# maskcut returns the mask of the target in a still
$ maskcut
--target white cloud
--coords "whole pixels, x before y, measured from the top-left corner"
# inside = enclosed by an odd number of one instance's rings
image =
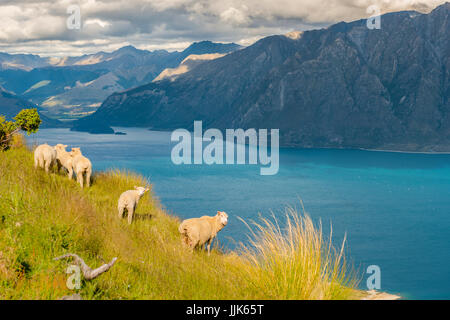
[[[295,30],[302,30],[320,27],[341,21],[348,21],[368,17],[366,10],[370,5],[378,5],[385,12],[413,9],[425,11],[445,2],[445,0],[261,0],[2,0],[0,4],[0,51],[51,54],[52,50],[56,54],[65,54],[69,52],[80,54],[119,47],[127,43],[142,48],[157,48],[180,49],[193,41],[208,40],[227,42],[232,41],[244,44],[250,44],[252,40],[273,34],[280,34]],[[77,3],[81,8],[82,30],[68,30],[66,26],[67,8]]]
[[[251,20],[250,18],[244,11],[249,9],[245,6],[243,6],[243,9],[237,9],[233,7],[231,7],[224,11],[220,14],[220,18],[225,22],[234,25],[238,26],[243,25],[247,25]]]
[[[89,25],[96,24],[103,28],[110,26],[111,26],[111,23],[106,21],[104,21],[100,19],[88,19],[90,20],[86,20],[84,23],[85,26]]]

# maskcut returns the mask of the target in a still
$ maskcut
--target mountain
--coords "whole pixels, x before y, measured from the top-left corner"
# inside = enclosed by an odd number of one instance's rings
[[[179,53],[177,59],[178,63],[180,62],[190,55],[213,54],[213,53],[226,54],[238,50],[243,47],[234,43],[216,43],[209,41],[202,41],[200,42],[195,42],[183,51]]]
[[[412,11],[391,13],[382,16],[382,29],[368,30],[365,19],[349,23],[342,22],[324,29],[293,33],[286,36],[273,36],[262,39],[251,46],[211,61],[207,61],[178,77],[175,81],[163,80],[111,95],[94,114],[77,122],[76,127],[86,129],[100,122],[110,126],[139,126],[157,129],[192,128],[194,120],[203,120],[204,127],[225,128],[280,128],[281,145],[300,147],[366,148],[425,151],[450,151],[450,76],[450,3],[445,3],[426,15]]]
[[[110,53],[103,52],[77,57],[49,58],[43,58],[33,55],[13,55],[0,53],[0,83],[4,88],[29,100],[41,106],[51,117],[72,119],[85,116],[94,112],[106,98],[114,92],[121,91],[150,82],[166,68],[176,68],[187,57],[194,54],[202,55],[219,53],[224,54],[240,49],[240,45],[215,43],[208,41],[201,41],[193,44],[183,51],[179,52],[170,52],[163,50],[150,51],[137,49],[131,46],[127,46]]]
[[[0,86],[0,115],[4,116],[8,120],[12,120],[22,109],[37,108],[42,122],[40,128],[54,127],[63,127],[64,125],[63,123],[57,120],[49,118],[41,113],[42,110],[32,103],[21,98],[5,90]]]
[[[192,54],[188,56],[181,62],[177,68],[167,68],[158,75],[152,82],[160,81],[166,79],[175,80],[178,76],[187,72],[206,61],[213,60],[224,56],[226,54],[218,53],[214,53],[210,54]]]
[[[48,60],[39,56],[35,55],[27,54],[16,54],[14,55],[6,53],[0,53],[0,70],[13,69],[19,69],[29,71],[35,68],[44,67],[49,65]]]

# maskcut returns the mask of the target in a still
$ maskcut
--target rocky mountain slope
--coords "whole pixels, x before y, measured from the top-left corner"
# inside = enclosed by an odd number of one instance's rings
[[[157,129],[192,128],[194,120],[203,120],[205,127],[228,128],[280,128],[281,145],[303,147],[370,148],[423,151],[450,151],[450,36],[450,3],[445,3],[428,14],[410,11],[382,15],[382,29],[368,30],[365,20],[337,24],[325,29],[309,31],[292,35],[267,37],[248,47],[221,58],[206,62],[179,76],[176,81],[159,81],[120,93],[112,94],[93,115],[79,121],[78,129],[94,128],[97,124],[123,126],[143,126]]]
[[[165,79],[169,79],[173,81],[180,75],[185,73],[193,69],[193,68],[206,61],[213,60],[222,57],[227,54],[215,53],[210,54],[202,54],[200,55],[196,54],[192,54],[185,58],[180,64],[177,68],[167,68],[160,73],[152,82],[160,81]]]

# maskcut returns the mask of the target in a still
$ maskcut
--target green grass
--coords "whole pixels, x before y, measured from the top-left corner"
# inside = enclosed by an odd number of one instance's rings
[[[117,199],[122,192],[136,185],[145,185],[145,178],[130,172],[110,171],[95,174],[92,187],[82,190],[74,181],[69,181],[65,175],[54,173],[49,174],[33,168],[33,156],[30,150],[16,142],[13,149],[0,153],[0,299],[57,299],[62,296],[78,293],[85,299],[349,299],[357,297],[355,276],[348,268],[341,250],[335,250],[329,241],[323,239],[321,228],[316,228],[309,217],[291,210],[287,211],[287,228],[281,229],[276,221],[262,220],[257,224],[250,224],[249,234],[251,241],[235,252],[222,252],[216,248],[209,257],[203,252],[190,253],[182,244],[177,230],[180,220],[164,211],[155,197],[150,193],[141,199],[132,225],[128,225],[125,219],[119,220],[117,212]],[[91,281],[83,281],[80,290],[69,290],[66,285],[68,275],[64,272],[70,263],[66,260],[56,261],[52,259],[66,253],[75,253],[81,256],[89,266],[95,268],[118,256],[118,261],[108,272]]]

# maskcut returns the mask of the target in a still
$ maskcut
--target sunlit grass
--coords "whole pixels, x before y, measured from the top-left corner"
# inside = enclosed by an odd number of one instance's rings
[[[62,296],[78,293],[85,299],[349,299],[355,297],[355,277],[346,264],[343,249],[335,250],[330,241],[323,238],[321,227],[316,228],[310,218],[304,213],[288,209],[285,226],[281,228],[275,220],[263,219],[256,224],[251,224],[250,241],[239,250],[225,253],[215,249],[209,258],[204,252],[191,253],[183,247],[177,229],[180,221],[177,217],[167,214],[151,192],[141,199],[132,225],[118,218],[117,199],[123,191],[148,182],[142,177],[131,172],[119,171],[100,172],[95,174],[92,187],[82,190],[74,181],[69,181],[65,175],[53,172],[47,175],[44,171],[33,169],[33,155],[18,138],[11,150],[0,153],[0,299],[57,299]],[[66,285],[67,275],[65,271],[69,263],[65,260],[54,262],[53,258],[70,252],[78,254],[92,267],[97,267],[118,256],[118,261],[110,271],[91,281],[84,281],[80,290],[70,291]]]
[[[357,283],[354,271],[347,263],[344,256],[345,240],[338,251],[333,247],[331,240],[331,233],[326,241],[323,236],[321,223],[317,228],[311,219],[305,212],[302,205],[302,214],[291,208],[287,208],[285,215],[285,226],[281,228],[277,219],[273,214],[271,220],[260,216],[260,222],[253,222],[250,226],[245,222],[251,232],[249,239],[249,244],[242,244],[240,252],[242,257],[250,262],[247,271],[248,282],[268,297],[274,299],[338,299],[352,294],[352,290]]]

